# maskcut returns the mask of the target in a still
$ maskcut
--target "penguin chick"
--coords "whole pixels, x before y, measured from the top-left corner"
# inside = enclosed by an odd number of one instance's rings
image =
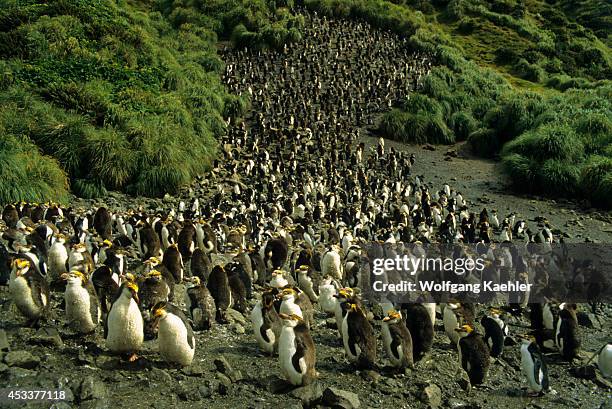
[[[278,342],[280,335],[282,324],[274,304],[279,291],[274,288],[268,288],[262,293],[261,298],[256,304],[252,310],[250,315],[256,340],[261,349],[267,354],[272,355],[276,350],[278,346]]]
[[[343,323],[346,315],[349,309],[344,308],[343,303],[357,303],[355,291],[351,287],[346,287],[340,289],[334,297],[337,301],[334,313],[337,327],[341,341],[343,338]]]
[[[491,357],[496,358],[500,357],[502,355],[505,339],[508,334],[508,326],[500,319],[501,311],[493,308],[489,310],[490,315],[482,316],[481,323],[485,331],[484,340],[489,349]]]
[[[430,318],[429,311],[423,304],[417,303],[402,304],[402,309],[404,310],[406,325],[412,337],[413,357],[416,361],[422,359],[424,355],[430,351],[433,344],[434,332],[434,327]]]
[[[525,335],[520,335],[518,336],[524,339],[520,347],[521,353],[521,371],[527,377],[528,385],[527,394],[530,396],[539,396],[549,389],[548,371],[544,356],[541,352],[533,336]]]
[[[307,385],[315,380],[316,374],[315,368],[316,360],[316,354],[315,345],[309,330],[304,321],[298,315],[292,315],[280,314],[279,317],[283,323],[283,327],[280,336],[278,350],[279,348],[279,360],[283,377],[293,385],[298,386]]]
[[[205,253],[201,248],[196,248],[192,254],[190,262],[190,272],[193,277],[199,277],[201,281],[207,281],[211,270],[211,261],[207,253]]]
[[[158,328],[158,337],[159,351],[161,356],[166,362],[180,365],[181,366],[189,366],[192,362],[195,351],[195,338],[191,327],[186,318],[180,309],[164,301],[160,301],[152,308],[151,313]]]
[[[344,302],[342,305],[347,311],[346,315],[342,324],[343,345],[347,356],[350,362],[360,369],[370,369],[374,367],[376,358],[376,339],[374,335],[373,329],[361,307],[355,303]]]
[[[343,280],[343,275],[340,252],[340,247],[334,244],[329,251],[325,253],[321,260],[321,271],[324,276],[329,275],[341,281]]]
[[[100,321],[101,315],[101,310],[94,286],[81,272],[77,271],[62,274],[61,278],[67,281],[67,283],[64,295],[67,321],[78,333],[85,334],[93,332]]]
[[[17,258],[13,261],[9,284],[9,290],[12,298],[20,313],[26,317],[29,325],[35,325],[39,320],[47,311],[50,297],[48,284],[45,278],[35,270],[31,269],[31,265],[30,261],[22,258]]]
[[[215,301],[207,288],[201,282],[200,277],[196,276],[191,278],[191,284],[188,285],[187,293],[190,300],[190,310],[195,330],[210,330],[214,324],[216,312],[216,308]]]
[[[129,355],[129,361],[135,361],[137,358],[136,352],[140,351],[144,338],[144,327],[143,318],[139,308],[138,287],[134,281],[128,280],[121,285],[111,306],[105,325],[105,336],[107,348],[113,353]]]
[[[383,344],[387,355],[392,365],[397,369],[414,368],[412,341],[412,337],[403,320],[400,312],[393,310],[389,310],[387,316],[383,318],[382,325]]]
[[[481,335],[476,332],[471,325],[466,324],[455,330],[459,335],[457,347],[459,354],[459,360],[460,366],[467,372],[471,385],[481,384],[484,380],[487,374],[490,361],[490,356],[489,351],[483,340]]]
[[[166,250],[163,254],[162,263],[170,272],[174,278],[175,283],[179,283],[183,280],[184,274],[184,269],[183,258],[178,248],[178,244],[171,244]]]
[[[315,292],[313,288],[313,284],[312,279],[309,275],[310,269],[308,265],[301,265],[298,271],[298,278],[297,276],[298,287],[309,297],[312,302],[318,302],[318,297]]]
[[[239,273],[235,268],[237,263],[232,263],[226,271],[227,272],[228,284],[230,288],[232,302],[231,307],[243,314],[247,311],[247,292],[244,281],[243,282]]]
[[[232,304],[232,295],[227,274],[223,267],[217,264],[212,270],[208,280],[207,287],[215,302],[217,311],[216,316],[217,321],[221,323],[226,321],[225,312]]]

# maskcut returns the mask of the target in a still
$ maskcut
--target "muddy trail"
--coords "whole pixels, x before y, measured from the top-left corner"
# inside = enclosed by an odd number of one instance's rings
[[[0,287],[0,388],[63,390],[66,395],[65,401],[37,403],[0,402],[0,407],[67,408],[298,408],[310,406],[360,408],[572,408],[595,409],[612,408],[612,385],[597,370],[587,379],[575,375],[575,368],[586,364],[594,352],[611,339],[612,307],[606,304],[598,315],[589,314],[587,306],[579,305],[581,355],[571,363],[563,361],[556,351],[547,352],[551,390],[542,397],[531,398],[524,396],[518,335],[529,331],[528,314],[506,318],[511,331],[502,358],[491,365],[485,384],[468,388],[458,361],[456,347],[450,344],[438,314],[433,350],[410,371],[398,374],[391,370],[379,336],[377,369],[358,372],[347,360],[333,320],[317,309],[312,335],[316,345],[318,381],[302,388],[289,387],[281,378],[278,358],[264,355],[256,343],[248,314],[228,310],[229,323],[216,325],[209,331],[197,331],[194,363],[185,368],[171,367],[160,359],[157,340],[146,341],[137,361],[131,364],[107,352],[101,327],[93,335],[75,335],[65,322],[61,293],[52,293],[50,318],[39,329],[24,327],[25,320],[17,313],[6,287]],[[329,170],[331,151],[354,150],[361,141],[365,144],[364,163],[379,141],[372,130],[379,115],[408,93],[428,71],[428,56],[410,54],[401,40],[360,23],[332,21],[306,16],[308,29],[302,42],[280,52],[226,50],[223,56],[229,68],[226,77],[229,90],[250,93],[253,98],[252,112],[245,124],[231,124],[216,168],[177,194],[158,199],[131,197],[114,193],[97,200],[75,199],[72,207],[85,210],[103,205],[114,212],[141,211],[155,213],[197,197],[203,204],[221,197],[221,201],[240,208],[232,197],[238,184],[244,190],[268,187],[256,174],[245,173],[251,159],[256,168],[258,157],[265,149],[273,158],[288,157],[286,167],[275,169],[278,180],[299,168],[298,163],[313,163],[312,172]],[[410,177],[421,174],[426,185],[437,191],[446,183],[462,193],[470,210],[478,213],[484,207],[498,209],[500,216],[513,212],[531,223],[539,216],[546,215],[555,234],[569,241],[610,243],[612,238],[612,215],[571,202],[513,195],[495,162],[475,158],[464,145],[425,148],[385,141],[385,148],[416,155]],[[380,336],[380,308],[372,307],[374,330]],[[227,263],[232,257],[222,252],[212,256],[213,263]],[[175,290],[178,305],[183,306],[185,287],[178,284]],[[294,137],[306,148],[290,156]],[[141,261],[132,256],[128,267],[136,268]],[[371,170],[390,178],[384,167]],[[275,195],[283,195],[283,185],[276,187]],[[305,104],[304,94],[313,103]],[[337,167],[341,176],[346,168]]]

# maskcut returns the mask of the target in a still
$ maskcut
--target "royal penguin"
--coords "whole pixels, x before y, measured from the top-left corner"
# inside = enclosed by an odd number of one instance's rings
[[[280,289],[284,288],[289,285],[288,276],[288,274],[282,270],[274,270],[271,275],[271,279],[269,284],[270,286],[275,288]]]
[[[481,320],[481,324],[483,327],[485,332],[484,336],[484,340],[489,349],[491,358],[497,358],[502,355],[505,339],[508,335],[508,328],[505,322],[500,317],[503,311],[493,308],[489,308],[489,315],[484,315]]]
[[[105,322],[104,333],[107,348],[112,353],[125,355],[130,362],[136,361],[138,358],[136,354],[141,348],[144,340],[144,323],[142,314],[139,308],[138,287],[134,281],[130,280],[126,280],[119,289],[111,306]]]
[[[348,313],[348,309],[344,303],[358,303],[357,297],[355,291],[349,287],[345,287],[338,290],[338,293],[333,297],[336,298],[336,301],[334,313],[337,328],[339,332],[339,336],[342,341],[343,338],[343,323],[347,313]]]
[[[280,236],[271,238],[266,244],[264,248],[263,260],[266,267],[269,271],[281,269],[287,261],[288,251],[288,244],[285,238]]]
[[[468,375],[471,385],[477,385],[483,383],[488,371],[490,360],[489,350],[485,344],[481,335],[477,333],[471,325],[466,324],[454,330],[459,334],[457,347],[459,358],[459,364]]]
[[[207,287],[202,283],[200,277],[195,276],[190,279],[190,283],[188,285],[187,292],[190,302],[190,311],[193,324],[193,328],[197,331],[204,330],[208,330],[213,327],[215,320],[217,311],[215,301]]]
[[[282,324],[278,312],[275,307],[275,303],[277,299],[278,290],[274,288],[267,288],[262,292],[261,297],[253,308],[250,315],[254,333],[259,346],[266,354],[272,355],[277,350]]]
[[[455,330],[461,327],[460,304],[458,303],[447,303],[444,308],[443,315],[443,323],[445,332],[449,339],[452,345],[456,345],[459,339],[460,333]]]
[[[419,360],[423,358],[423,356],[431,350],[433,344],[434,332],[434,326],[430,318],[428,309],[422,303],[407,303],[402,305],[402,310],[405,317],[405,323],[411,335],[412,340],[413,356],[414,360]]]
[[[597,365],[603,376],[607,378],[612,378],[612,343],[608,343],[603,346],[599,352]]]
[[[101,317],[101,310],[98,298],[94,287],[92,283],[84,274],[79,271],[75,271],[68,273],[63,273],[61,278],[67,281],[66,288],[64,294],[67,324],[79,333],[84,334],[88,334],[94,332],[100,321]]]
[[[192,222],[189,221],[185,223],[178,236],[177,247],[181,255],[183,260],[187,261],[191,259],[192,254],[196,247],[196,230]]]
[[[328,314],[333,314],[336,309],[337,299],[336,297],[339,286],[331,276],[325,276],[321,281],[318,288],[319,290],[319,295],[318,302],[321,310]]]
[[[142,227],[137,230],[137,248],[141,255],[143,260],[149,259],[152,257],[162,257],[161,243],[159,237],[152,227],[148,224],[144,224],[143,222],[138,222]]]
[[[16,208],[13,204],[9,204],[4,207],[2,214],[2,219],[6,225],[10,229],[15,229],[20,218],[18,212]]]
[[[282,375],[288,382],[295,386],[301,386],[310,384],[315,380],[316,376],[315,366],[316,364],[316,354],[315,345],[309,330],[306,324],[301,317],[294,315],[280,314],[279,317],[282,321],[283,325],[281,332],[278,346],[279,360]]]
[[[575,304],[568,304],[564,303],[560,305],[559,317],[557,323],[555,334],[555,342],[561,354],[564,359],[570,361],[579,356],[581,341],[576,315]]]
[[[526,376],[528,383],[527,392],[528,396],[540,396],[549,389],[549,383],[547,366],[544,356],[541,352],[533,336],[525,335],[519,335],[523,340],[520,347],[521,355],[521,371]]]
[[[56,234],[54,243],[51,246],[48,252],[48,279],[50,282],[54,282],[60,279],[61,274],[67,272],[66,267],[66,263],[68,259],[68,253],[66,245],[67,236],[61,234]]]
[[[312,302],[318,302],[318,297],[313,288],[313,284],[312,277],[309,275],[310,269],[309,265],[302,264],[297,271],[297,283],[299,288],[309,297]]]
[[[233,303],[231,290],[229,284],[228,276],[225,270],[222,266],[218,265],[212,268],[207,285],[207,287],[215,301],[217,311],[216,318],[218,322],[226,322],[226,318],[225,313],[227,309],[231,307]]]
[[[400,312],[393,310],[389,310],[386,317],[382,319],[382,335],[385,351],[393,367],[399,370],[403,370],[414,367],[412,337],[403,320]]]
[[[248,277],[239,263],[229,263],[225,268],[231,293],[232,303],[232,308],[244,314],[246,311],[248,306],[247,297],[247,284],[249,294],[251,290],[251,285],[250,278]],[[245,285],[244,278],[248,281]]]
[[[360,305],[356,303],[343,302],[342,305],[347,311],[342,324],[342,328],[343,344],[348,360],[352,363],[359,369],[371,369],[375,366],[376,356],[376,338],[372,327]]]
[[[31,261],[21,258],[17,258],[13,261],[9,284],[9,291],[18,311],[28,319],[28,325],[36,325],[39,321],[47,312],[50,298],[48,283],[44,277],[34,269],[31,268]]]
[[[196,341],[191,327],[182,311],[177,307],[164,301],[161,301],[151,308],[151,314],[157,328],[159,352],[162,358],[167,362],[171,364],[176,364],[183,367],[191,365],[195,351]]]
[[[343,281],[343,272],[340,253],[340,247],[337,245],[332,245],[330,250],[326,252],[323,256],[321,260],[321,271],[322,275],[329,275],[338,280]]]

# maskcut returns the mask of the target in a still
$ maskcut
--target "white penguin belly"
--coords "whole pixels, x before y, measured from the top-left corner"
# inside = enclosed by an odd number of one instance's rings
[[[87,333],[93,331],[98,322],[98,317],[92,317],[90,311],[90,296],[86,289],[81,286],[73,286],[69,284],[66,289],[64,297],[65,298],[66,314],[68,322],[76,326],[80,332]]]
[[[136,302],[130,298],[127,303],[123,297],[123,299],[117,300],[111,308],[108,318],[108,332],[106,340],[107,346],[110,350],[117,353],[137,352],[141,347],[144,339],[143,324],[143,318]]]
[[[349,346],[348,325],[348,314],[343,320],[341,325],[342,331],[342,337],[344,348],[346,352],[348,359],[352,362],[356,362],[361,353],[360,347],[356,344],[354,345],[355,355],[353,355]]]
[[[598,367],[604,376],[604,377],[608,378],[612,377],[612,344],[607,344],[600,353],[598,359]]]
[[[385,349],[385,351],[389,359],[393,366],[401,366],[402,362],[403,353],[401,345],[398,347],[399,359],[394,355],[391,349],[392,337],[390,332],[389,327],[386,323],[383,323],[382,330],[383,342]]]
[[[454,330],[458,327],[458,322],[455,314],[453,310],[447,305],[444,310],[444,315],[443,319],[445,332],[453,344],[457,344],[459,337],[458,333]]]
[[[261,304],[259,302],[253,309],[251,313],[251,320],[253,327],[254,333],[260,347],[266,352],[271,354],[274,350],[275,337],[274,333],[271,328],[266,330],[266,335],[270,341],[265,340],[261,333],[261,328],[264,324],[263,312],[261,308]]]
[[[31,319],[37,318],[41,315],[42,311],[35,303],[33,298],[32,293],[27,281],[24,277],[17,277],[9,282],[9,289],[12,297],[17,307],[22,314]]]
[[[540,392],[542,389],[542,385],[537,382],[535,378],[534,369],[534,363],[532,359],[531,355],[527,348],[528,348],[528,344],[526,344],[521,346],[521,368],[523,373],[526,377],[528,381],[529,391],[536,392]]]
[[[291,315],[293,314],[298,316],[303,319],[303,314],[301,309],[300,306],[291,301],[284,300],[281,305],[280,308],[280,313],[283,314]]]
[[[282,375],[293,385],[302,385],[303,374],[306,372],[306,365],[304,360],[302,357],[299,361],[300,372],[296,371],[292,363],[292,359],[296,352],[295,341],[295,334],[293,328],[289,327],[284,327],[281,333],[279,343],[279,359]]]
[[[193,348],[189,345],[188,340],[187,328],[180,318],[172,314],[167,314],[164,318],[160,320],[158,336],[159,350],[161,357],[168,362],[176,363],[185,366],[190,365],[193,359],[195,348],[195,339],[193,339]]]
[[[327,313],[334,313],[336,306],[336,299],[333,295],[335,294],[335,288],[330,285],[328,286],[323,286],[319,287],[319,300],[318,300],[322,310]]]

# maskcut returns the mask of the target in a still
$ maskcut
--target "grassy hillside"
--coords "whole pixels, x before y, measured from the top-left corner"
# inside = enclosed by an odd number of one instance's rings
[[[517,190],[546,195],[589,199],[594,205],[612,208],[612,85],[610,49],[597,35],[575,22],[573,16],[562,13],[563,7],[538,1],[522,2],[510,0],[484,2],[460,0],[417,1],[347,0],[305,0],[305,6],[328,14],[350,18],[365,18],[373,24],[409,36],[413,47],[433,53],[439,64],[425,80],[421,91],[382,118],[379,129],[385,136],[406,142],[452,143],[467,139],[477,153],[488,157],[501,156],[505,170]]]
[[[64,200],[70,188],[79,196],[94,197],[112,189],[153,196],[173,191],[207,169],[216,149],[216,138],[224,131],[226,118],[241,115],[248,103],[226,93],[219,79],[224,67],[215,50],[219,36],[254,45],[272,41],[276,44],[299,35],[297,19],[263,1],[193,1],[194,8],[184,8],[181,1],[61,0],[9,0],[0,3],[0,129],[4,137],[0,151],[0,170],[6,176],[0,189],[0,202],[19,200]]]

